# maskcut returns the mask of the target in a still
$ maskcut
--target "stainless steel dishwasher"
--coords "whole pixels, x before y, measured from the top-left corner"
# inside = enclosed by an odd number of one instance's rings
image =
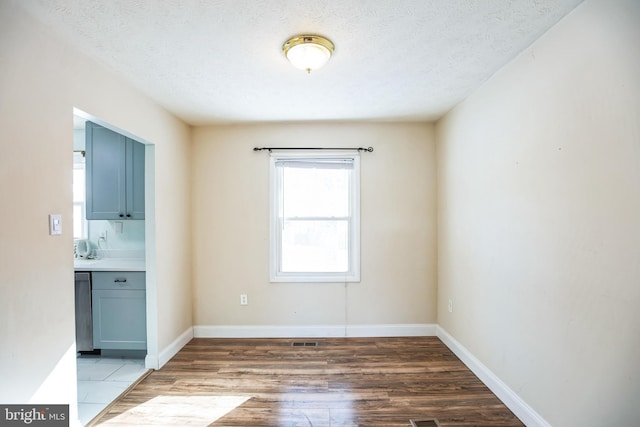
[[[93,345],[93,330],[92,307],[92,297],[91,276],[91,272],[75,272],[75,308],[76,330],[76,352],[90,352],[94,350]]]

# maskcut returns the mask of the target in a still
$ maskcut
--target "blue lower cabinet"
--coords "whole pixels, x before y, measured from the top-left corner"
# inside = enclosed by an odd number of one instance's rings
[[[146,305],[145,272],[92,272],[93,287],[92,292],[93,327],[94,349],[147,350],[146,327]]]

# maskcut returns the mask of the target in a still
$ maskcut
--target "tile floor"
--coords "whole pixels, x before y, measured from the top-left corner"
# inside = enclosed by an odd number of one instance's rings
[[[77,357],[78,393],[78,409],[80,421],[84,426],[134,382],[145,373],[144,359],[119,357],[89,356],[82,356]]]

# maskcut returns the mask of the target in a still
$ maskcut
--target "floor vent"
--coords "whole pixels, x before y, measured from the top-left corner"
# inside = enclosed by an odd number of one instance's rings
[[[437,419],[424,419],[422,420],[410,420],[411,426],[414,427],[440,427],[440,424]]]
[[[318,346],[318,342],[316,341],[295,341],[293,342],[292,343],[292,347],[316,347]]]

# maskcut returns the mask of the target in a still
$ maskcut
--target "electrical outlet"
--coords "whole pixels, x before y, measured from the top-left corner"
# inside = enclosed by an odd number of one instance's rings
[[[247,294],[241,294],[240,297],[240,305],[248,305],[248,298]]]
[[[448,302],[448,312],[452,313],[453,311],[453,303],[452,299],[449,299]]]

